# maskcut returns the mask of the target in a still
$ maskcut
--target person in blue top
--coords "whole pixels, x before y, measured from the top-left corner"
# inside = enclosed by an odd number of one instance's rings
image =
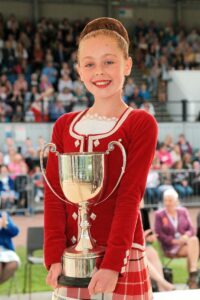
[[[12,240],[12,238],[19,234],[19,228],[14,224],[10,216],[5,212],[0,212],[0,284],[1,284],[9,279],[14,273],[20,264],[20,260],[17,254],[16,254]]]

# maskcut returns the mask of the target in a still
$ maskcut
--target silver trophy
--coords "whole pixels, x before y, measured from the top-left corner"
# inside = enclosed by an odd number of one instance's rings
[[[108,144],[108,150],[105,152],[88,152],[68,153],[60,154],[56,149],[56,145],[52,143],[49,143],[45,145],[40,154],[40,164],[43,175],[48,186],[55,195],[61,200],[69,203],[78,205],[78,242],[74,245],[65,249],[62,258],[62,274],[58,280],[59,285],[65,286],[82,287],[87,287],[95,270],[97,260],[103,257],[105,251],[104,247],[96,244],[90,233],[90,225],[88,215],[89,206],[101,203],[110,197],[116,189],[124,173],[126,165],[126,153],[124,148],[121,143],[117,141],[113,141]],[[123,160],[121,173],[112,191],[103,200],[102,197],[108,174],[107,173],[107,158],[111,151],[114,150],[114,145],[118,146],[122,153]],[[46,176],[43,161],[45,150],[48,148],[58,156],[59,178],[61,187],[66,199],[61,198],[54,190],[51,185]]]

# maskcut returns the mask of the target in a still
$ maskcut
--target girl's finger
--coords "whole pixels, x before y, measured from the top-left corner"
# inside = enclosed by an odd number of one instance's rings
[[[90,296],[91,295],[95,293],[95,287],[97,283],[96,279],[94,278],[96,277],[92,277],[91,281],[90,282],[88,288]]]

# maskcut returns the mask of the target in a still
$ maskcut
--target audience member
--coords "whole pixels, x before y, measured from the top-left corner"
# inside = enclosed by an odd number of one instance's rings
[[[175,289],[174,285],[165,280],[163,272],[163,268],[158,253],[154,247],[153,248],[153,244],[156,240],[156,235],[155,235],[150,227],[149,215],[148,214],[148,209],[142,207],[140,211],[141,211],[141,214],[144,231],[144,235],[146,244],[146,252],[149,270],[151,279],[155,281],[156,282],[158,287],[158,291],[170,291]],[[143,207],[143,202],[142,205]]]
[[[172,182],[175,189],[179,194],[179,195],[182,199],[193,194],[193,190],[191,186],[189,184],[189,173],[185,170],[183,170],[183,165],[182,161],[177,161],[173,166],[173,167],[175,171],[172,175]]]
[[[12,238],[18,235],[19,231],[18,227],[14,224],[10,216],[5,212],[0,212],[0,284],[4,283],[6,281],[13,276],[13,275],[19,266],[20,264],[20,260],[14,249],[14,244],[13,246]]]
[[[180,148],[181,156],[182,156],[186,153],[192,154],[192,148],[189,142],[187,140],[186,142],[185,135],[183,134],[181,134],[179,135],[178,144]]]
[[[14,206],[15,198],[16,198],[14,186],[14,181],[10,176],[9,170],[7,166],[5,165],[1,165],[0,170],[0,191],[1,205],[3,209],[11,208]]]
[[[188,262],[188,269],[189,275],[188,284],[190,288],[198,288],[198,271],[199,245],[198,239],[195,235],[193,226],[190,218],[187,209],[182,207],[178,207],[178,195],[175,190],[171,189],[165,191],[163,197],[164,209],[160,210],[155,213],[155,231],[166,255],[172,257],[186,257]]]
[[[167,150],[167,146],[163,143],[161,143],[159,147],[159,151],[158,149],[157,153],[161,163],[163,164],[163,163],[167,165],[169,167],[173,166],[172,165],[172,160],[171,153]]]

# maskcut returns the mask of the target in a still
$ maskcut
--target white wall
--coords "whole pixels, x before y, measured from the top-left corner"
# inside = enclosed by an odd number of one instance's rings
[[[168,110],[172,115],[178,113],[176,114],[180,114],[180,107],[178,104],[172,105],[169,103],[172,101],[180,101],[184,99],[188,100],[188,121],[195,121],[200,111],[200,71],[194,70],[177,70],[179,71],[173,70],[175,71],[170,71],[169,74],[171,80],[168,84]],[[172,118],[175,120],[176,122],[176,118]]]
[[[7,132],[11,131],[14,137],[19,145],[23,143],[23,141],[26,137],[30,137],[36,144],[39,136],[43,136],[48,143],[51,136],[53,124],[36,124],[10,123],[2,124],[1,122],[0,127],[0,149],[3,144],[6,133]],[[179,122],[181,123],[159,123],[159,141],[163,141],[166,135],[169,134],[173,137],[175,142],[176,142],[179,134],[184,133],[192,145],[196,148],[200,148],[200,122],[196,123],[185,123]]]

